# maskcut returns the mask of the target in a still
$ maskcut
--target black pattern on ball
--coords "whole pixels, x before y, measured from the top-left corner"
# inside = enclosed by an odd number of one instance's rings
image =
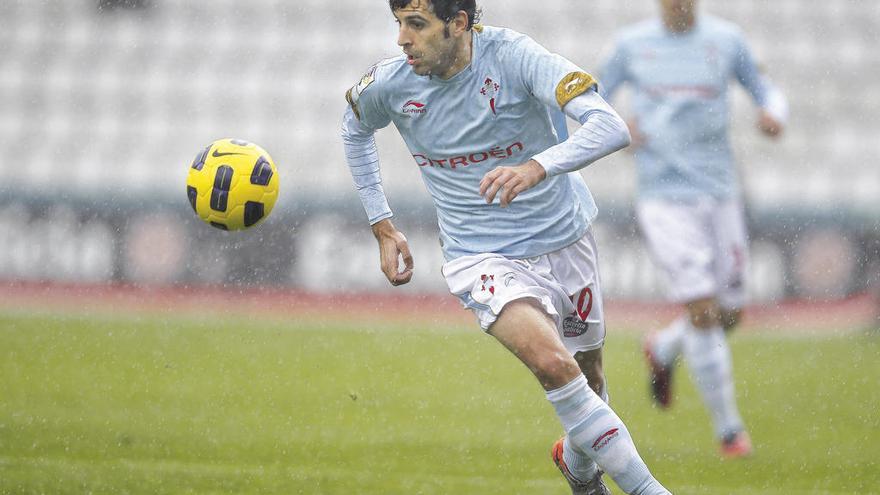
[[[204,166],[208,153],[210,149],[210,145],[201,152],[197,154],[191,166],[193,169],[201,171]]]
[[[261,155],[257,160],[253,168],[250,180],[251,184],[265,186],[269,184],[273,174],[271,166],[267,159]]]
[[[191,186],[187,186],[187,195],[192,208],[194,212],[198,213],[196,206],[197,192],[196,188]]]
[[[234,172],[233,168],[228,165],[221,165],[217,170],[210,200],[210,206],[212,210],[220,212],[226,212],[228,201],[228,196]]]
[[[251,201],[247,201],[245,205],[244,216],[244,226],[249,227],[257,223],[264,215],[264,207],[263,203]]]

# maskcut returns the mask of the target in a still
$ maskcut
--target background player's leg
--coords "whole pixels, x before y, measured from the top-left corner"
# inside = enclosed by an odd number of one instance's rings
[[[643,343],[643,351],[648,362],[651,375],[650,380],[651,396],[660,407],[667,408],[671,402],[671,391],[673,371],[677,360],[682,352],[686,331],[690,324],[690,317],[686,312],[663,329],[649,333]]]
[[[717,437],[723,442],[740,434],[744,429],[743,423],[737,408],[733,381],[731,353],[722,327],[719,321],[719,311],[715,298],[705,298],[688,304],[691,320],[691,324],[687,331],[684,348],[684,355],[698,389],[711,415]],[[750,452],[743,452],[739,455],[745,455]]]
[[[533,373],[547,392],[547,396],[554,408],[572,444],[592,458],[626,493],[653,494],[669,494],[651,474],[639,455],[625,426],[615,412],[587,385],[587,381],[574,358],[570,355],[560,340],[555,323],[533,299],[519,299],[507,304],[488,331],[492,335],[522,361]]]

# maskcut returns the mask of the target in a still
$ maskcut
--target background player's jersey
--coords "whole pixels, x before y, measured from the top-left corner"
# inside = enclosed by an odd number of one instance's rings
[[[614,52],[601,72],[603,95],[610,99],[623,82],[629,82],[633,91],[632,103],[638,129],[646,141],[636,152],[640,194],[644,196],[679,199],[702,195],[725,198],[738,194],[739,187],[728,137],[729,117],[728,89],[730,80],[734,78],[744,86],[759,106],[765,106],[768,89],[738,28],[730,23],[708,15],[699,16],[695,27],[686,33],[672,33],[658,20],[646,21],[625,30],[619,39]]]
[[[581,73],[583,78],[568,79],[572,88],[589,80],[583,90],[592,90],[593,80],[565,58],[550,53],[526,36],[507,29],[478,26],[473,33],[472,63],[449,80],[416,75],[402,56],[384,61],[375,66],[347,96],[362,126],[374,130],[394,122],[410,151],[436,206],[443,250],[447,259],[479,253],[496,253],[512,258],[527,258],[551,252],[576,242],[586,231],[597,212],[595,203],[580,174],[572,173],[549,177],[531,189],[522,193],[506,208],[500,208],[498,198],[489,205],[479,193],[479,183],[486,173],[497,166],[522,164],[559,141],[550,118],[552,109],[560,108],[558,91],[567,91],[563,80],[568,74]]]

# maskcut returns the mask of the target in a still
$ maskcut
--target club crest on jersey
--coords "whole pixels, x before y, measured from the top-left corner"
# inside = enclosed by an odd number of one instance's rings
[[[480,90],[480,94],[488,99],[490,108],[493,114],[493,115],[497,115],[496,108],[496,100],[497,94],[500,89],[500,85],[491,79],[488,76],[485,80],[483,85]]]

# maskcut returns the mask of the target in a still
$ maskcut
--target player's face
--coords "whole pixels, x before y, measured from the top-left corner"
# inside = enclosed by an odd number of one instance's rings
[[[690,16],[695,12],[696,6],[696,0],[660,0],[661,7],[666,15],[675,17],[680,16]]]
[[[402,48],[407,57],[407,62],[416,74],[423,75],[434,75],[444,79],[453,76],[460,61],[456,59],[461,42],[458,30],[454,30],[455,21],[446,24],[433,13],[428,0],[413,0],[406,7],[392,11],[399,25],[398,43]]]

